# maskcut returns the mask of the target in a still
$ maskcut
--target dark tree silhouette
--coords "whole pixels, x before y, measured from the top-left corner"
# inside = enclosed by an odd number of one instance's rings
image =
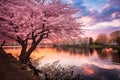
[[[120,30],[116,30],[118,31],[115,31],[110,34],[111,40],[115,42],[120,46]]]
[[[99,34],[95,42],[97,44],[101,44],[102,45],[107,42],[107,35],[103,33],[102,33],[100,34]]]
[[[94,42],[93,43],[93,38],[91,36],[89,39],[89,43],[91,46]]]

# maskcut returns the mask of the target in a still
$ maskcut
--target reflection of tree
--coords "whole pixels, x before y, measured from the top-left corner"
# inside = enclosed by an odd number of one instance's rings
[[[81,54],[79,55],[83,54],[84,50],[80,48],[69,48],[69,51],[70,53],[75,55],[76,54]]]
[[[80,48],[68,48],[68,52],[72,55],[75,54],[73,55],[78,54],[83,54],[84,50]]]
[[[85,48],[84,51],[84,55],[86,56],[90,56],[90,53],[88,48]]]
[[[119,63],[120,63],[120,50],[117,50],[117,52],[113,52],[112,55],[112,62]]]
[[[108,58],[108,56],[107,51],[103,51],[103,49],[96,49],[97,52],[100,59],[104,60],[104,59]]]
[[[76,55],[77,54],[82,55],[89,56],[93,54],[93,49],[85,48],[84,49],[82,48],[69,47],[66,47],[61,49],[63,50],[70,53],[72,55]]]
[[[77,48],[69,48],[69,52],[72,54],[76,54],[76,50],[75,49]]]
[[[93,48],[89,48],[89,51],[92,56],[94,49]]]

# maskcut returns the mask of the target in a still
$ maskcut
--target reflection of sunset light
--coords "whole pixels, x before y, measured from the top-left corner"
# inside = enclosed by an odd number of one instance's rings
[[[54,48],[37,48],[32,54],[31,56],[32,60],[37,62],[39,64],[38,67],[45,64],[50,63],[52,63],[59,60],[61,61],[59,63],[63,66],[65,66],[74,65],[83,67],[81,66],[85,65],[89,65],[87,64],[92,65],[97,66],[97,67],[105,69],[120,69],[120,66],[118,65],[113,65],[111,61],[111,58],[110,57],[106,60],[105,61],[100,59],[98,54],[96,50],[94,50],[92,55],[88,54],[90,53],[85,53],[81,52],[77,54],[70,54],[70,52],[68,51],[58,50]],[[21,50],[20,46],[19,48],[11,48],[5,49],[6,52],[13,53],[11,54],[15,57],[18,57],[20,52],[20,48]],[[85,67],[85,71],[88,71],[89,74],[93,74],[95,72],[90,69]],[[112,50],[112,48],[107,48],[109,49],[102,49],[106,51],[108,55],[112,55],[108,52],[111,52]]]
[[[85,63],[86,61],[87,63],[87,58],[84,54],[82,57],[79,55],[74,55],[76,56],[72,55],[72,56],[68,53],[70,52],[58,51],[56,49],[52,48],[45,48],[47,49],[43,48],[39,48],[35,51],[34,52],[31,56],[32,58],[36,59],[40,57],[40,56],[44,56],[45,57],[41,60],[39,61],[43,63],[43,64],[50,63],[51,63],[55,61],[60,60],[60,64],[61,63],[64,65],[79,65],[80,67],[80,65]]]
[[[5,50],[6,52],[11,54],[12,52],[12,54],[15,58],[19,58],[18,57],[20,53],[21,48],[19,47],[11,47],[13,48],[6,47]]]
[[[90,68],[87,66],[83,66],[84,71],[88,74],[90,75],[94,74],[94,70]]]
[[[102,53],[107,53],[108,54],[112,52],[112,48],[104,48],[103,50],[102,48]]]

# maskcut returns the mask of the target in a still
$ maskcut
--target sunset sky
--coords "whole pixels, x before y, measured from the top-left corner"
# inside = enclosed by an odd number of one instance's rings
[[[108,34],[116,30],[120,30],[120,0],[63,0],[63,2],[72,4],[75,8],[76,7],[80,9],[80,12],[75,16],[79,16],[82,18],[78,19],[78,21],[83,23],[86,26],[83,28],[88,30],[85,34],[85,36],[91,36],[95,38],[96,38],[97,35],[101,33],[104,33]]]

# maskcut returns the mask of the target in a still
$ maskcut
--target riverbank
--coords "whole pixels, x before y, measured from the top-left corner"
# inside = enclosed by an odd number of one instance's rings
[[[34,76],[32,71],[28,71],[26,68],[26,65],[23,64],[19,62],[10,54],[6,54],[3,49],[0,48],[0,80],[39,80],[39,77],[35,75]]]
[[[56,46],[54,47],[61,48],[88,48],[95,49],[108,48],[120,49],[120,46],[114,45],[59,45],[61,46]]]

